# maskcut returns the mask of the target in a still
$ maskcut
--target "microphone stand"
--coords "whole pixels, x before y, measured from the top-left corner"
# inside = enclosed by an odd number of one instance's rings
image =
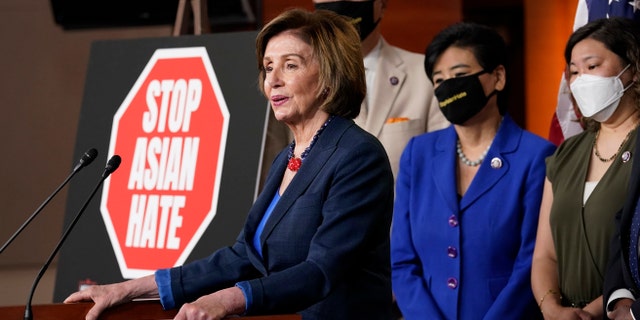
[[[14,240],[27,226],[42,210],[72,178],[72,177],[84,167],[91,163],[97,155],[97,149],[91,149],[86,152],[70,174],[67,177],[58,187],[32,214],[0,249],[0,255]]]
[[[75,225],[78,221],[80,217],[87,207],[89,203],[108,176],[120,166],[120,158],[118,155],[114,155],[109,161],[101,178],[84,204],[65,231],[59,241],[43,266],[40,270],[32,285],[26,305],[24,316],[24,320],[33,320],[32,309],[32,301],[37,285],[44,274],[48,267]]]

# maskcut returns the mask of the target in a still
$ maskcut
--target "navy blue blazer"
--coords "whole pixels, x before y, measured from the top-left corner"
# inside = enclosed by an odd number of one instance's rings
[[[636,205],[640,195],[640,155],[636,153],[640,150],[640,129],[636,133],[636,144],[635,146],[636,154],[632,154],[633,164],[627,192],[627,196],[623,208],[616,215],[616,233],[612,237],[609,254],[607,270],[605,274],[603,300],[606,315],[607,303],[613,293],[619,289],[626,289],[631,291],[636,298],[632,306],[633,315],[637,318],[640,314],[640,300],[637,299],[640,295],[640,289],[635,283],[631,275],[629,265],[629,240],[631,223]],[[609,307],[613,308],[613,304]]]
[[[201,296],[231,286],[240,281],[249,281],[252,305],[246,314],[300,313],[304,319],[390,319],[392,302],[390,272],[390,249],[389,236],[393,205],[393,177],[388,158],[381,144],[376,138],[359,127],[351,120],[335,117],[321,134],[294,178],[279,200],[261,234],[262,259],[251,245],[258,224],[278,189],[286,166],[288,148],[279,153],[272,165],[263,190],[250,210],[244,228],[232,246],[220,249],[208,257],[170,270],[171,286],[177,306]]]

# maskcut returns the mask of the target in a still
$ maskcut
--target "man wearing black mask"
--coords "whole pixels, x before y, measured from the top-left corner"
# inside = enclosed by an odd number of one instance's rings
[[[403,149],[410,138],[418,134],[443,128],[449,125],[439,108],[434,94],[433,87],[423,71],[424,55],[407,51],[389,44],[381,35],[381,22],[389,0],[351,0],[345,1],[323,0],[313,0],[315,10],[330,10],[350,18],[360,31],[361,46],[366,72],[367,94],[362,104],[360,115],[354,120],[357,124],[377,137],[386,149],[395,178],[398,169],[399,159]],[[292,138],[286,127],[277,122],[270,111],[264,155],[262,161],[262,182],[274,155],[291,142]]]

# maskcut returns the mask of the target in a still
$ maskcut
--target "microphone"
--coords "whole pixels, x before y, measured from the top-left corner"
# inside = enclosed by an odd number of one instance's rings
[[[114,155],[108,161],[101,178],[84,204],[65,231],[51,254],[39,272],[32,285],[26,305],[24,316],[24,320],[33,320],[32,309],[32,300],[38,283],[48,267],[75,225],[95,194],[109,175],[115,171],[119,166],[121,162],[121,157],[118,155]]]
[[[78,163],[67,177],[62,183],[35,211],[23,224],[10,238],[0,249],[0,255],[8,246],[26,227],[40,212],[66,184],[70,181],[73,176],[83,168],[89,165],[97,156],[98,152],[95,148],[91,148],[84,153]]]
[[[102,175],[102,179],[104,180],[105,179],[118,168],[121,163],[121,157],[118,155],[114,155],[113,158],[112,156],[108,162]]]

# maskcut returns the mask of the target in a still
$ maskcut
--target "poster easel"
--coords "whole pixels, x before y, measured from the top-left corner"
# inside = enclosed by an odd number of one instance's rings
[[[210,27],[207,8],[207,0],[179,0],[176,18],[172,35],[176,36],[189,34],[190,25],[193,25],[193,34],[198,35],[210,33]]]

